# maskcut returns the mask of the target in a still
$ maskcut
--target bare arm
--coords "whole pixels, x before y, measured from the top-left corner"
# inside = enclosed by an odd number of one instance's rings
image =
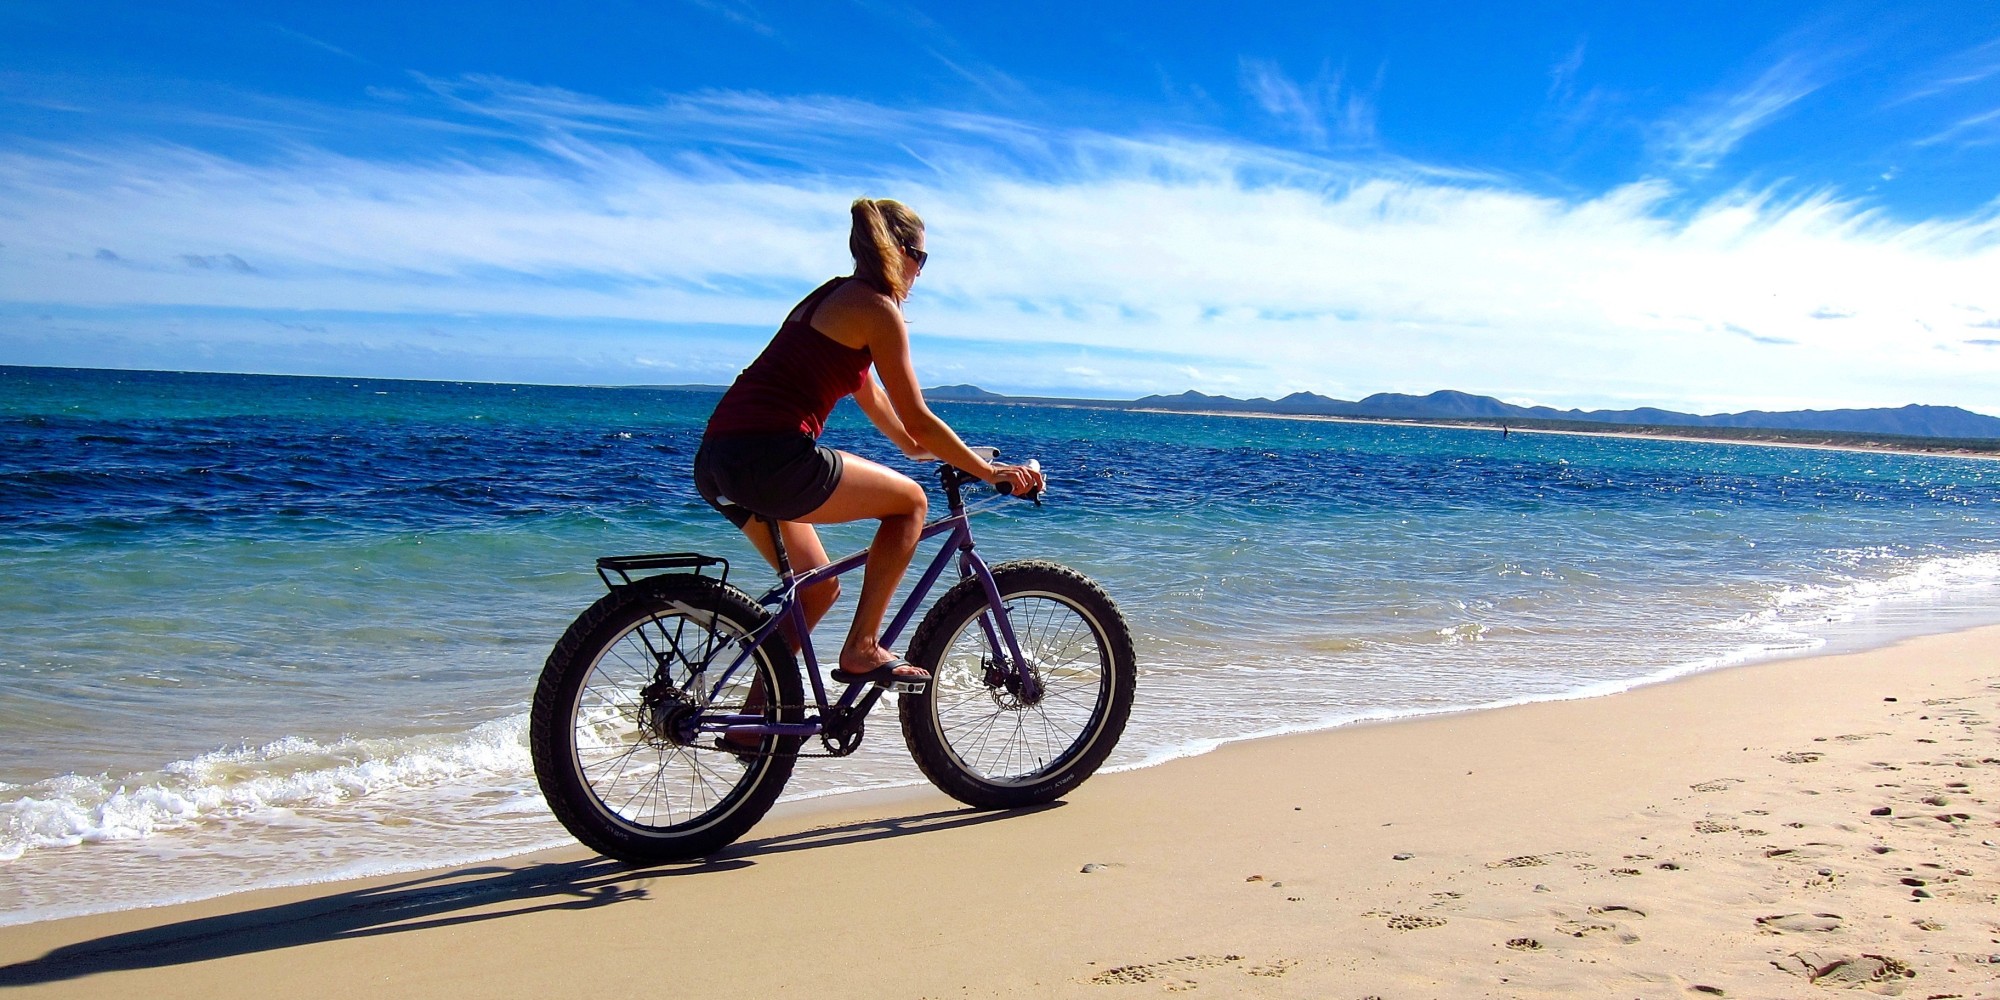
[[[871,376],[866,378],[863,385],[854,395],[855,400],[874,426],[909,458],[917,460],[931,459],[935,457],[914,439],[898,417],[888,397],[877,380]]]
[[[1008,482],[1016,493],[1025,494],[1041,489],[1041,474],[1019,466],[994,466],[970,450],[946,423],[930,411],[924,400],[911,362],[908,332],[900,311],[885,300],[881,311],[871,310],[866,325],[867,343],[881,382],[878,389],[872,379],[856,397],[867,413],[868,402],[862,400],[863,393],[880,392],[888,404],[888,414],[915,444],[939,459],[975,475],[992,485]],[[898,440],[871,411],[870,418],[894,441]]]

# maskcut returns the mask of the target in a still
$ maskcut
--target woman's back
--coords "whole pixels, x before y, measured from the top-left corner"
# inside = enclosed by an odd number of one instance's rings
[[[838,400],[860,389],[872,359],[867,347],[851,347],[814,328],[813,319],[822,303],[852,279],[835,278],[819,287],[796,306],[766,348],[736,379],[710,418],[704,438],[769,434],[800,433],[816,438],[823,432],[826,420]]]

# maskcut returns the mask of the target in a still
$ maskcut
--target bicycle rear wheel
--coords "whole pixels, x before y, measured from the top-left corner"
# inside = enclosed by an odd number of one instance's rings
[[[711,697],[710,690],[738,652],[737,642],[763,623],[767,613],[734,587],[693,575],[665,575],[615,589],[577,618],[547,658],[531,709],[530,745],[538,780],[551,811],[581,843],[616,859],[642,864],[699,857],[723,848],[749,830],[774,803],[793,770],[799,737],[765,736],[748,755],[720,749],[713,734],[695,734],[688,723],[702,711],[734,711],[754,701],[749,711],[773,722],[797,722],[802,700],[797,667],[781,642],[764,643],[723,690]]]
[[[933,679],[924,694],[898,696],[904,738],[920,768],[937,787],[962,802],[981,808],[1011,808],[1051,801],[1077,786],[1099,767],[1120,739],[1132,704],[1136,672],[1131,632],[1114,602],[1093,581],[1060,564],[1037,560],[1004,563],[992,570],[1017,640],[1043,690],[1036,696],[1022,691],[1017,677],[996,667],[1001,655],[989,638],[994,633],[987,595],[977,579],[960,580],[926,615],[911,643],[911,662],[930,671]]]

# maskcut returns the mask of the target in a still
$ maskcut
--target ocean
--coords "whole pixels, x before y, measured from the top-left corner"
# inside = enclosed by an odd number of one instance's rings
[[[603,588],[591,566],[598,555],[699,549],[732,559],[732,581],[756,593],[771,579],[745,540],[694,496],[689,469],[711,392],[0,367],[0,925],[191,899],[259,887],[479,861],[570,842],[539,799],[525,746],[526,706],[548,647]],[[974,525],[987,559],[1054,558],[1095,578],[1119,601],[1137,636],[1140,676],[1133,717],[1110,768],[1142,767],[1249,737],[1534,700],[1599,695],[1700,670],[2000,622],[2000,463],[1978,459],[1473,429],[942,402],[934,408],[971,442],[1040,461],[1052,485],[1045,505],[997,504]],[[892,725],[877,725],[855,758],[801,762],[786,799],[921,782]],[[844,407],[826,441],[924,477]],[[827,529],[835,554],[864,546],[868,527]]]

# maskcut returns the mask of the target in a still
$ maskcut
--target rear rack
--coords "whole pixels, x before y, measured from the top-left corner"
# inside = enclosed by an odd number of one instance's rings
[[[691,572],[699,576],[706,567],[720,565],[720,582],[727,583],[728,562],[725,558],[685,552],[603,557],[596,560],[596,571],[607,587],[614,590],[619,586],[627,586],[635,582],[632,573],[647,570],[660,570],[668,572]],[[614,573],[620,578],[616,583],[611,577]]]

